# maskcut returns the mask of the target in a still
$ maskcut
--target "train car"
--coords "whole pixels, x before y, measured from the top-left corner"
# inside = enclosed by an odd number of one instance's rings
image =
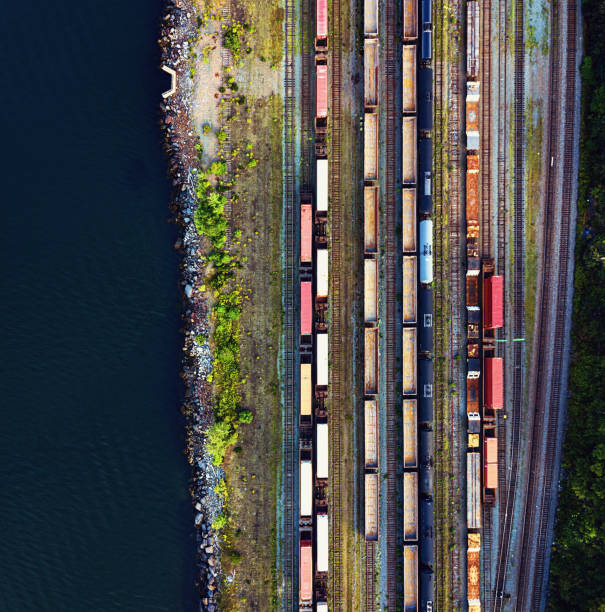
[[[404,185],[412,185],[416,184],[417,178],[417,122],[416,117],[410,116],[405,116],[402,120],[402,180]]]
[[[378,263],[376,259],[364,259],[364,319],[365,323],[372,324],[377,322],[377,308],[378,284],[377,265]]]
[[[364,42],[364,104],[367,109],[375,109],[378,105],[378,84],[379,56],[378,39],[366,39]]]
[[[321,213],[328,211],[328,159],[317,159],[316,164],[316,210]]]
[[[428,287],[419,287],[419,299],[418,303],[419,311],[419,324],[418,328],[419,338],[419,354],[431,355],[433,348],[433,299],[432,288]]]
[[[416,78],[416,45],[403,45],[402,52],[402,111],[405,113],[415,113],[417,109]]]
[[[433,394],[433,363],[431,359],[418,359],[418,387],[419,395],[423,398],[432,398]]]
[[[404,541],[416,541],[418,538],[418,475],[414,472],[404,472],[404,486],[403,484],[404,506],[403,514],[404,520]]]
[[[417,0],[403,0],[403,41],[410,41],[415,40],[418,36],[418,4]]]
[[[418,612],[418,545],[404,545],[404,612]]]
[[[468,341],[478,341],[480,336],[481,316],[480,310],[476,309],[467,309],[467,337]]]
[[[313,319],[313,309],[312,286],[311,282],[304,281],[300,283],[300,331],[301,335],[311,335],[313,327],[312,323]]]
[[[481,529],[481,464],[479,452],[469,452],[467,455],[467,529]]]
[[[418,158],[419,174],[422,180],[423,180],[426,175],[431,175],[432,171],[433,150],[432,143],[432,138],[421,138],[418,143]],[[429,195],[430,193],[430,186],[429,188]],[[423,193],[424,195],[424,188]]]
[[[498,487],[498,470],[497,437],[484,437],[483,457],[484,473],[484,489],[490,490],[494,492]]]
[[[316,63],[316,125],[323,127],[326,125],[328,113],[328,68],[326,63]]]
[[[469,433],[479,433],[480,422],[479,399],[479,378],[469,378],[468,375],[466,380],[467,398],[467,418],[469,419],[468,428]]]
[[[378,328],[365,329],[364,360],[364,389],[365,395],[376,395],[378,391]]]
[[[365,113],[364,130],[364,180],[369,182],[376,181],[378,177],[378,115],[374,113]]]
[[[311,417],[312,413],[312,364],[308,363],[300,363],[300,413],[301,417]]]
[[[480,549],[481,537],[480,533],[468,533],[467,538],[467,600],[469,612],[481,612],[480,589]]]
[[[432,183],[432,173],[429,169],[425,169],[420,176],[421,184],[420,182],[421,194],[419,208],[420,215],[423,217],[431,216],[433,212]]]
[[[504,408],[503,393],[503,359],[499,357],[485,357],[483,362],[484,368],[484,407],[488,410],[498,410]]]
[[[423,30],[432,29],[432,0],[422,0],[422,18]]]
[[[504,318],[503,309],[503,276],[490,276],[484,279],[483,288],[483,325],[484,329],[496,329],[502,327]]]
[[[300,517],[311,517],[313,509],[313,474],[312,461],[309,459],[300,459],[300,472],[299,476],[300,486]]]
[[[422,285],[430,285],[433,281],[433,255],[432,251],[433,229],[433,223],[431,219],[425,219],[420,222],[419,253],[419,280]]]
[[[466,105],[466,124],[467,150],[474,151],[479,151],[479,97],[480,89],[479,82],[467,82]]]
[[[328,11],[327,0],[316,0],[316,26],[315,45],[316,51],[323,52],[327,51],[328,43]]]
[[[317,264],[316,267],[316,298],[328,298],[329,282],[329,265],[328,250],[325,248],[321,248],[316,251]]]
[[[478,243],[479,229],[478,223],[467,224],[467,267],[466,276],[478,276],[480,272],[481,266]]]
[[[418,94],[418,130],[422,133],[431,133],[433,125],[433,70],[429,67],[419,67],[418,72],[417,86]]]
[[[378,36],[378,0],[364,0],[364,37],[374,37]]]
[[[421,540],[420,538],[420,551],[421,563],[423,567],[432,570],[434,565],[434,505],[432,496],[425,496],[420,499]]]
[[[467,40],[466,63],[466,75],[469,80],[476,80],[479,76],[479,59],[480,37],[479,14],[479,2],[475,0],[466,2],[467,10]]]
[[[364,436],[365,458],[365,465],[366,469],[373,469],[378,467],[378,425],[377,400],[365,400],[364,405]]]
[[[374,186],[364,186],[364,253],[368,255],[376,254],[378,242],[378,188]]]
[[[328,333],[316,333],[316,384],[319,386],[328,386],[329,373],[328,358],[329,350]]]
[[[301,229],[300,258],[301,263],[312,263],[313,235],[313,213],[311,204],[302,204],[300,208],[300,225]]]
[[[431,497],[433,494],[433,481],[434,477],[433,466],[433,432],[431,428],[422,427],[419,434],[420,444],[420,466],[419,470],[420,488],[420,497]]]
[[[403,324],[412,324],[416,323],[417,317],[417,260],[416,256],[403,256],[403,263]]]
[[[431,61],[432,57],[432,30],[424,24],[422,33],[421,42],[421,60],[427,63]]]
[[[473,222],[478,222],[479,218],[479,174],[478,169],[467,169],[466,178],[466,214],[467,224]],[[470,155],[466,159],[478,156]]]
[[[329,521],[327,513],[318,513],[316,519],[316,542],[317,546],[316,557],[316,563],[315,567],[317,572],[324,573],[329,571]]]
[[[403,350],[403,395],[416,395],[417,389],[417,367],[416,363],[417,349],[417,329],[413,328],[403,328],[403,338],[402,342]]]
[[[415,188],[407,188],[402,190],[402,248],[404,253],[416,253],[416,217],[416,194],[417,192]]]
[[[404,469],[410,469],[417,468],[418,464],[418,448],[417,439],[418,435],[417,428],[417,402],[413,399],[403,399],[403,429],[404,435],[403,439],[404,463]]]
[[[309,532],[304,539],[302,533],[300,544],[300,570],[299,593],[299,598],[301,603],[311,603],[313,598],[313,549],[312,544],[311,535]]]
[[[436,609],[434,608],[435,588],[435,575],[433,569],[423,566],[420,572],[420,590],[421,598],[420,603],[422,612],[432,612]]]
[[[318,601],[316,605],[316,612],[328,612],[328,605],[327,601]]]
[[[373,473],[371,474],[365,474],[365,540],[374,541],[378,539],[378,474]]]
[[[479,311],[479,280],[477,276],[473,276],[467,275],[465,283],[466,287],[466,306],[468,310]]]
[[[316,450],[316,478],[321,479],[327,479],[329,476],[329,436],[328,423],[316,423],[316,430],[315,444]]]

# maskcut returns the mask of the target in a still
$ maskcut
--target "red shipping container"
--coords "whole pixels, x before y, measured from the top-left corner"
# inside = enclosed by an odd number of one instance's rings
[[[486,464],[484,468],[484,487],[488,489],[498,489],[498,468],[497,464]]]
[[[328,111],[328,70],[326,65],[316,65],[316,117],[323,118],[327,117]]]
[[[313,553],[311,543],[308,541],[301,541],[300,552],[300,599],[303,601],[308,601],[312,599],[313,591],[313,584],[312,559]]]
[[[484,464],[493,464],[497,463],[498,459],[497,448],[497,438],[484,437]]]
[[[503,358],[484,358],[484,408],[492,410],[503,409]]]
[[[312,213],[312,206],[309,204],[301,205],[301,243],[300,262],[312,262],[312,236],[313,232]]]
[[[503,326],[503,276],[492,276],[485,279],[484,284],[484,329],[490,329],[499,328]]]
[[[300,289],[300,315],[301,335],[307,335],[312,333],[313,304],[312,295],[312,282],[301,282]]]
[[[327,38],[328,33],[327,31],[328,17],[327,0],[316,0],[316,39],[323,39]]]

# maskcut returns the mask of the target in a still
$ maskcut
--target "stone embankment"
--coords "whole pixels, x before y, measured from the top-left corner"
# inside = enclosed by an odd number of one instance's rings
[[[217,610],[217,597],[221,582],[220,551],[216,535],[212,529],[212,522],[221,511],[221,502],[214,490],[223,472],[214,467],[205,449],[205,433],[213,418],[211,390],[206,380],[213,366],[208,340],[210,334],[208,317],[209,309],[203,294],[198,288],[202,285],[204,272],[201,264],[202,242],[194,224],[196,172],[199,165],[196,147],[198,140],[191,122],[190,109],[193,86],[189,74],[189,41],[196,39],[196,11],[190,0],[171,0],[167,5],[166,12],[162,22],[159,42],[162,52],[162,64],[176,70],[176,92],[161,104],[165,149],[169,158],[169,167],[173,190],[173,212],[182,232],[176,246],[182,253],[181,274],[184,299],[184,354],[182,375],[187,390],[183,410],[187,418],[187,456],[192,469],[191,491],[194,508],[193,512],[198,562],[198,588],[200,599],[200,610],[212,612]]]

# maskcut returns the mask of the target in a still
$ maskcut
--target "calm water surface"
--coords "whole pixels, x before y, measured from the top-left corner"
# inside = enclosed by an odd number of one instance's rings
[[[0,454],[0,610],[5,611],[176,611],[193,609],[193,546],[187,467],[183,454],[183,422],[179,412],[178,370],[180,361],[178,259],[174,251],[175,229],[167,223],[169,190],[157,123],[160,94],[168,82],[157,68],[159,58],[156,46],[161,0],[32,0],[2,4],[0,31],[3,77],[1,294],[0,309],[2,324]]]

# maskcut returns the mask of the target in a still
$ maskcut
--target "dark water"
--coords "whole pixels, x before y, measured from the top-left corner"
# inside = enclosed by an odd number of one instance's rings
[[[168,84],[157,68],[159,57],[156,46],[161,0],[26,0],[1,4],[0,35],[3,80],[2,123],[1,321],[3,325],[0,370],[0,611],[110,611],[189,610],[193,608],[193,553],[187,467],[183,455],[183,423],[179,411],[180,388],[178,374],[180,360],[178,268],[174,228],[167,223],[169,191],[157,122],[160,93]]]

